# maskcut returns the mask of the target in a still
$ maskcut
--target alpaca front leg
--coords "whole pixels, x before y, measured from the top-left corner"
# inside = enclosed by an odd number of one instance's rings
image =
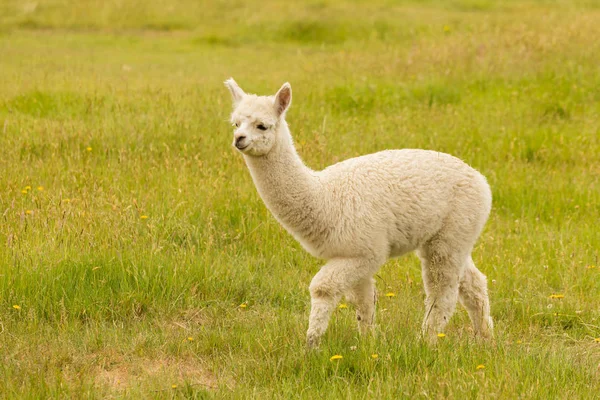
[[[335,296],[325,293],[314,294],[311,290],[311,311],[309,319],[309,327],[307,333],[307,346],[312,349],[319,347],[321,337],[326,331],[332,313],[340,299],[340,296]]]
[[[376,301],[377,296],[376,294],[375,281],[370,277],[358,283],[347,295],[348,299],[356,308],[356,316],[358,324],[359,334],[364,335],[373,330],[374,324]]]
[[[318,347],[321,338],[327,328],[331,316],[343,293],[348,293],[366,279],[370,279],[375,269],[378,265],[369,260],[357,259],[332,259],[314,276],[309,288],[311,296],[311,310],[307,335],[307,344],[309,348],[314,348]],[[365,309],[365,316],[369,315],[365,322],[372,323],[372,313],[370,309]]]

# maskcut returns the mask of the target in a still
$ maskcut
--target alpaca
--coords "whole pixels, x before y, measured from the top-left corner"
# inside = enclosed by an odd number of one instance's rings
[[[234,127],[233,145],[243,156],[259,194],[267,207],[278,221],[311,255],[328,261],[310,282],[311,308],[306,342],[310,349],[318,346],[335,308],[343,295],[355,307],[359,333],[363,334],[373,329],[376,297],[374,275],[386,260],[416,250],[422,265],[422,274],[426,296],[422,335],[433,343],[449,321],[459,300],[467,310],[477,335],[486,338],[491,337],[493,329],[485,275],[477,269],[471,257],[473,247],[489,215],[491,207],[491,192],[486,180],[479,172],[453,156],[435,151],[408,149],[383,151],[346,160],[318,172],[308,168],[296,152],[285,117],[292,100],[291,86],[286,82],[274,96],[260,96],[245,93],[232,78],[224,83],[231,93],[233,101],[232,123]]]

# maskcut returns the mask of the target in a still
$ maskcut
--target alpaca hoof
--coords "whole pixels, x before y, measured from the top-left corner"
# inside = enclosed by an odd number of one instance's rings
[[[437,345],[439,341],[437,336],[433,335],[425,335],[424,338],[425,343],[430,346],[437,346]]]
[[[445,334],[440,334],[444,336],[440,336],[436,333],[434,333],[428,330],[423,330],[419,336],[419,339],[424,342],[428,345],[431,346],[435,346],[439,343],[440,339],[445,337]]]
[[[376,337],[377,333],[374,324],[362,324],[359,322],[358,328],[358,332],[360,337]]]
[[[482,324],[480,329],[479,330],[475,332],[477,339],[481,340],[482,341],[492,341],[494,336],[493,333],[493,325],[494,327],[493,321],[491,317],[487,317],[489,318]]]
[[[309,335],[311,334],[307,335],[307,342],[306,340],[307,347],[309,350],[313,350],[318,349],[318,348],[320,344],[320,337],[319,337],[315,335]]]

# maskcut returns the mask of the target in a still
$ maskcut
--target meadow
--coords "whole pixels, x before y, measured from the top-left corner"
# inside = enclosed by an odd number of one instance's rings
[[[0,0],[0,398],[184,398],[331,399],[452,398],[591,399],[600,394],[600,229],[600,2],[592,0],[475,0],[235,1]],[[460,306],[438,346],[429,346],[418,339],[424,308],[419,262],[413,255],[389,261],[378,274],[377,336],[359,338],[351,306],[337,308],[319,351],[306,352],[305,337],[309,308],[308,284],[323,262],[308,255],[264,208],[241,156],[232,147],[231,100],[222,82],[232,75],[248,93],[271,94],[289,80],[295,96],[287,118],[299,153],[311,168],[320,169],[346,158],[390,148],[424,148],[450,153],[465,160],[488,177],[494,196],[493,212],[473,254],[476,264],[487,275],[496,329],[493,343],[475,341],[466,312]]]

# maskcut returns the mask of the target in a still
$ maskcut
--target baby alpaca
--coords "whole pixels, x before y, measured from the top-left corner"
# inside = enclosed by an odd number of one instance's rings
[[[311,305],[307,341],[309,347],[317,347],[328,325],[331,315],[343,295],[355,306],[360,334],[369,331],[374,322],[376,295],[373,276],[387,259],[415,250],[422,263],[422,273],[426,296],[423,335],[432,341],[443,331],[459,300],[467,310],[476,334],[487,338],[491,336],[493,327],[485,277],[476,267],[471,257],[473,247],[489,215],[491,207],[491,192],[485,178],[477,171],[453,156],[433,151],[408,149],[384,151],[346,160],[319,171],[313,171],[304,164],[296,152],[285,117],[292,100],[291,86],[286,82],[274,96],[259,96],[245,93],[232,78],[224,82],[233,97],[233,111],[231,118],[234,128],[233,146],[242,153],[261,198],[275,217],[313,256],[328,260],[310,283]]]

